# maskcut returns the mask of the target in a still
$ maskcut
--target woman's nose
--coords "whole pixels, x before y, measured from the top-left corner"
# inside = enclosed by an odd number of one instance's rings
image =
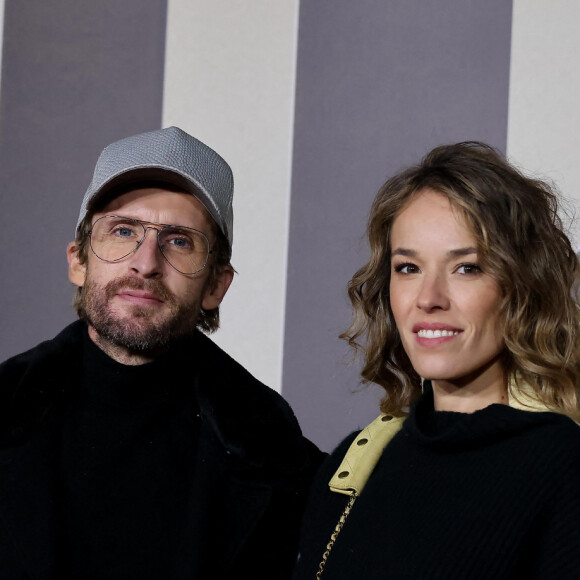
[[[449,307],[449,301],[447,283],[442,275],[434,274],[432,275],[425,275],[417,296],[417,307],[425,311],[431,311],[437,309],[447,310]]]

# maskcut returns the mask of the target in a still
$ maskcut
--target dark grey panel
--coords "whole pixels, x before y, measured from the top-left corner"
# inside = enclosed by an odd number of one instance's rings
[[[295,131],[283,379],[283,394],[291,402],[307,435],[325,448],[331,448],[349,431],[369,422],[378,414],[379,389],[373,386],[361,393],[351,393],[358,388],[358,367],[346,365],[348,350],[336,337],[349,324],[350,312],[346,296],[346,284],[356,269],[365,262],[367,249],[363,237],[370,204],[379,186],[393,173],[417,160],[436,144],[471,139],[483,140],[505,150],[506,143],[512,2],[508,0],[473,1],[375,0],[302,0],[300,10]]]
[[[5,0],[3,63],[0,106],[0,255],[1,303],[0,360],[52,336],[76,316],[71,308],[72,286],[68,283],[65,253],[66,244],[72,239],[81,201],[100,150],[109,143],[125,136],[161,127],[166,14],[166,0]]]

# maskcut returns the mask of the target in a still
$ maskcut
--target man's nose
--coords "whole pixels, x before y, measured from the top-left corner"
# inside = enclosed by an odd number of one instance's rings
[[[158,245],[157,230],[151,227],[146,228],[144,238],[137,250],[132,254],[129,266],[134,272],[139,274],[146,278],[158,278],[162,276],[165,259],[162,254]]]
[[[449,309],[449,300],[447,282],[444,276],[440,274],[434,273],[424,275],[417,297],[417,307],[427,312],[438,309],[445,310]]]

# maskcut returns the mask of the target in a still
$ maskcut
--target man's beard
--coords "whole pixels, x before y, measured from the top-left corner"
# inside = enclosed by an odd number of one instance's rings
[[[195,329],[200,310],[200,301],[195,297],[189,302],[180,304],[160,280],[147,280],[127,276],[109,282],[103,287],[88,278],[81,290],[79,309],[80,318],[89,323],[96,331],[101,339],[134,353],[154,352],[165,349],[173,342],[189,334]],[[135,305],[126,308],[126,314],[117,314],[109,303],[121,289],[143,290],[151,293],[163,301],[164,305],[170,309],[163,318],[155,320],[158,316],[151,316],[152,309]]]

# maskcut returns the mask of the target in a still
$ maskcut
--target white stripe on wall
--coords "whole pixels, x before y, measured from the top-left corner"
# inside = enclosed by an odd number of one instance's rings
[[[281,384],[291,163],[298,5],[298,0],[253,0],[168,0],[168,14],[163,113],[163,126],[178,125],[217,150],[232,166],[235,178],[233,263],[238,273],[222,307],[222,327],[215,335],[215,341],[266,384],[280,391]]]
[[[575,0],[514,0],[513,12],[508,137],[508,153],[513,160],[530,172],[554,180],[579,216],[573,227],[572,234],[574,246],[580,250],[580,151],[580,108],[577,103],[580,92],[580,68],[577,63],[580,52],[580,37],[577,33],[577,24],[580,19],[580,4]]]

